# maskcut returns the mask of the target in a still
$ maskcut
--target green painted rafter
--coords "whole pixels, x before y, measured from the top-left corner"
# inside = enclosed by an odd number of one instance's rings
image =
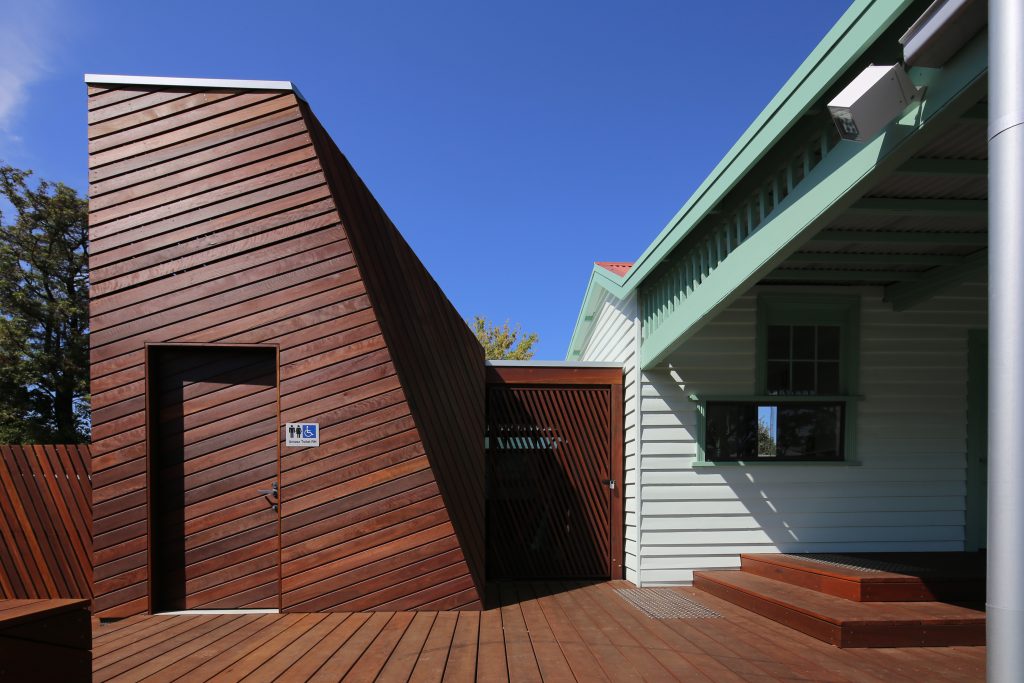
[[[815,235],[814,242],[829,242],[883,244],[940,245],[983,246],[987,244],[987,233],[982,231],[974,232],[939,232],[917,231],[864,231],[842,230],[826,230]]]
[[[988,250],[984,249],[967,256],[960,265],[939,267],[926,272],[917,282],[905,282],[891,285],[885,288],[884,300],[891,303],[895,311],[907,310],[946,290],[983,275],[987,272]]]

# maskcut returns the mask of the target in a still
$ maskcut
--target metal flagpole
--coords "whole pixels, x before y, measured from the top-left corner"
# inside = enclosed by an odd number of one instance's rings
[[[989,0],[989,327],[989,403],[987,637],[988,681],[1006,683],[1024,680],[1024,492],[1024,3],[1020,0]]]

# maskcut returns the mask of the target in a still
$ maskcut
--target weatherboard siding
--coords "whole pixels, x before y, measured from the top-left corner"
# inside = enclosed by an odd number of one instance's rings
[[[762,464],[749,467],[695,467],[697,412],[689,394],[701,396],[753,394],[754,390],[756,294],[744,295],[668,358],[664,365],[644,373],[641,391],[641,472],[640,579],[644,585],[691,582],[693,570],[738,567],[741,552],[815,552],[963,550],[966,476],[967,329],[986,327],[986,296],[984,283],[967,284],[905,312],[894,312],[881,298],[881,290],[869,290],[861,298],[859,393],[865,398],[857,403],[855,452],[847,456],[859,466],[828,465]]]
[[[625,519],[624,552],[625,579],[638,584],[638,550],[637,451],[638,425],[637,402],[638,372],[636,355],[639,327],[635,295],[622,302],[606,293],[595,312],[595,323],[580,355],[582,361],[618,362],[623,364],[624,438],[624,471],[623,476]]]

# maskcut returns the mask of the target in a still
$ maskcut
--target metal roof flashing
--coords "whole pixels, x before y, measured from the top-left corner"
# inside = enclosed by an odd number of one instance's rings
[[[300,100],[307,101],[296,86],[290,81],[195,78],[157,77],[104,74],[84,74],[84,80],[86,84],[98,86],[111,85],[127,85],[213,89],[267,90],[288,91],[293,92]]]

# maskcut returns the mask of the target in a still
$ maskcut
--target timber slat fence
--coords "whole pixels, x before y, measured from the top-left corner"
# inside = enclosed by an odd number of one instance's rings
[[[91,598],[92,556],[89,463],[89,445],[0,445],[0,599]]]

